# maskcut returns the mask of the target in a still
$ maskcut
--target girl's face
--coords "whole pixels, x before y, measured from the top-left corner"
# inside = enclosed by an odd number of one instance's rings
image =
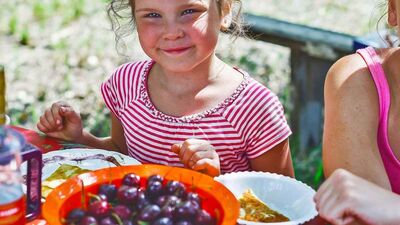
[[[202,63],[207,63],[213,57],[224,15],[220,13],[216,0],[135,0],[135,8],[134,15],[136,22],[138,36],[142,47],[146,54],[167,70],[177,72],[182,72],[189,71]]]

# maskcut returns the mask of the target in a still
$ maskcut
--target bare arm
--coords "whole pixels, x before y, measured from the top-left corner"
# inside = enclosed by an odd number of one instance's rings
[[[339,169],[334,172],[331,177],[323,183],[314,197],[319,215],[333,224],[348,224],[352,222],[351,224],[400,224],[400,215],[398,211],[400,207],[400,196],[394,193],[356,176],[348,171]]]
[[[124,154],[128,154],[123,128],[120,121],[112,114],[111,115],[111,135],[110,137],[100,138],[96,137],[90,133],[85,131],[83,133],[82,138],[78,140],[78,143],[84,144],[95,148],[100,148],[120,152]]]
[[[287,176],[294,177],[294,171],[290,151],[289,142],[288,138],[282,142],[262,155],[254,159],[250,159],[251,168],[255,171],[261,171],[282,174]]]
[[[348,170],[353,173],[385,188],[391,189],[382,163],[377,144],[378,114],[378,99],[375,87],[370,74],[360,56],[355,54],[344,58],[335,63],[328,73],[325,83],[325,114],[323,144],[323,156],[324,170],[326,177],[330,176],[336,169],[342,168]]]

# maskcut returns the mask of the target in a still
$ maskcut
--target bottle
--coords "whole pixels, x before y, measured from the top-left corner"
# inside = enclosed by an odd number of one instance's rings
[[[0,225],[21,225],[25,224],[25,208],[26,210],[25,196],[22,187],[22,178],[20,173],[21,155],[21,151],[24,142],[21,135],[5,126],[6,121],[5,112],[5,80],[4,67],[0,66]]]

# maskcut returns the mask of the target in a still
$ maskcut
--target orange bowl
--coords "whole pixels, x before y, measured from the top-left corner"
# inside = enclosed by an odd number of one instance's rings
[[[141,176],[141,185],[144,186],[148,177],[157,173],[166,180],[174,180],[182,182],[188,189],[197,192],[202,200],[202,208],[216,218],[218,225],[234,225],[239,215],[239,203],[233,194],[224,186],[209,176],[188,169],[158,165],[147,164],[145,165],[140,165],[126,166],[107,168],[86,173],[76,176],[68,180],[53,190],[47,198],[42,208],[42,213],[47,222],[52,225],[62,225],[61,219],[66,217],[68,212],[74,208],[81,206],[82,182],[85,188],[85,194],[89,193],[97,193],[98,187],[102,184],[111,182],[119,187],[123,176],[128,173],[133,173]],[[86,194],[86,203],[88,198]]]

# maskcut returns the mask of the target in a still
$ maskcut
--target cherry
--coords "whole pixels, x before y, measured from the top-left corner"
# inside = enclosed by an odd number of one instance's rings
[[[121,202],[125,204],[133,204],[136,202],[138,195],[138,189],[135,187],[124,186],[120,188],[117,193],[117,199]]]
[[[117,187],[113,184],[104,184],[100,185],[98,193],[100,195],[102,194],[106,196],[109,201],[113,201],[115,199],[117,192]]]
[[[88,210],[90,214],[97,218],[101,218],[107,216],[110,210],[110,206],[108,202],[103,200],[99,200],[101,201],[96,201],[89,205]]]
[[[117,205],[112,208],[112,212],[113,212],[122,220],[128,219],[130,216],[132,212],[127,206],[123,205]]]
[[[136,218],[140,221],[148,222],[153,221],[158,218],[158,217],[161,213],[161,210],[159,206],[157,205],[148,205],[138,214],[138,218]]]
[[[98,223],[95,217],[91,216],[85,216],[82,220],[80,224],[81,225],[98,225]]]
[[[70,224],[79,224],[81,221],[86,215],[86,213],[83,209],[79,208],[76,208],[74,209],[68,213],[67,219],[67,223]]]
[[[147,196],[148,196],[152,199],[156,199],[161,195],[163,194],[163,187],[162,183],[158,181],[155,181],[151,183],[147,187],[146,192]]]
[[[172,219],[167,217],[162,217],[164,218],[160,218],[156,220],[151,224],[153,225],[173,225],[173,221]]]
[[[199,205],[201,205],[201,200],[198,194],[193,192],[189,192],[188,194],[187,192],[186,200],[190,201],[195,202]]]
[[[197,214],[197,215],[194,222],[195,222],[196,225],[214,225],[215,223],[214,219],[211,216],[208,212],[204,210],[200,210]]]
[[[153,175],[152,175],[148,177],[147,184],[148,185],[153,182],[157,181],[163,183],[164,179],[164,178],[157,174]]]
[[[182,197],[184,197],[186,191],[186,187],[181,182],[175,181],[169,181],[166,186],[166,194],[174,195],[181,198]]]
[[[180,218],[190,220],[195,217],[198,211],[199,207],[197,204],[190,201],[186,201],[177,206],[175,212],[177,218]]]
[[[140,183],[140,176],[137,175],[132,173],[129,173],[124,176],[122,180],[122,184],[125,185],[132,187],[139,187]]]

